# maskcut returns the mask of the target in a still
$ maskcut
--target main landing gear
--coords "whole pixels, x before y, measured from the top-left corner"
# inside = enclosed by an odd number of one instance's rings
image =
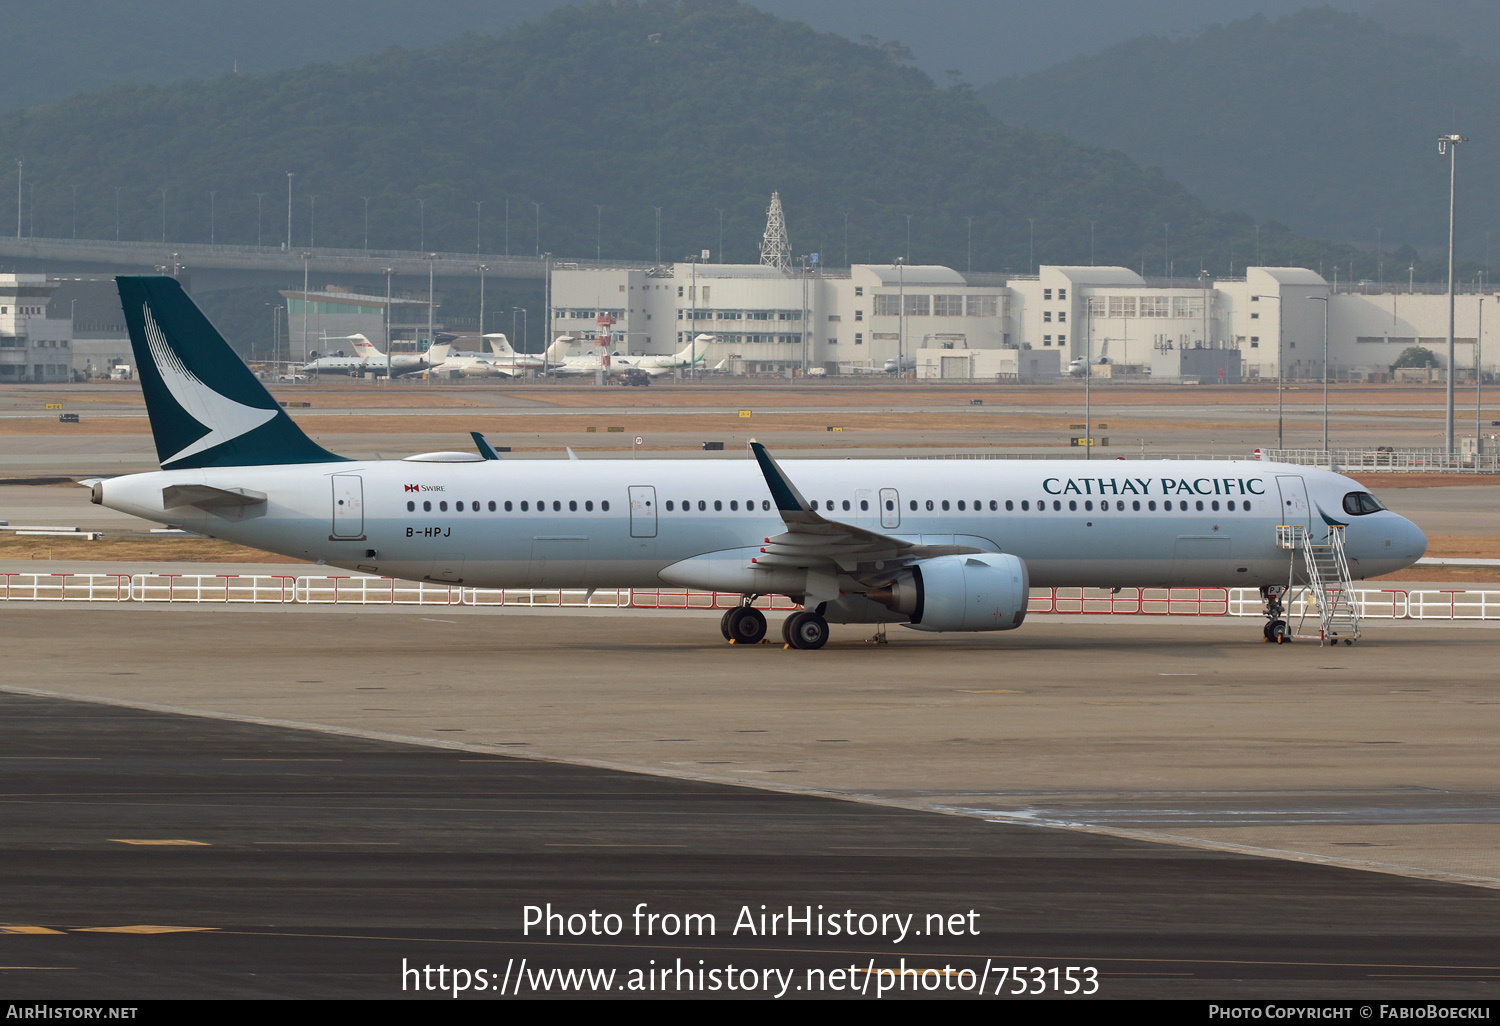
[[[767,635],[767,622],[761,611],[748,604],[755,598],[749,595],[742,604],[726,611],[721,618],[721,632],[726,640],[735,645],[758,645]],[[783,622],[781,630],[783,641],[788,647],[805,650],[815,650],[824,647],[829,638],[829,624],[818,612],[805,610],[794,613]]]
[[[746,604],[727,610],[721,619],[721,630],[726,640],[739,645],[757,645],[762,641],[767,633],[767,623],[763,614],[751,606]]]
[[[1266,604],[1264,612],[1267,621],[1263,628],[1263,638],[1267,643],[1284,644],[1291,640],[1290,628],[1284,617],[1283,599],[1287,589],[1280,586],[1262,586],[1260,590]]]
[[[782,633],[785,643],[793,648],[807,650],[821,649],[829,639],[829,626],[826,620],[816,612],[804,610],[789,617],[783,622]]]

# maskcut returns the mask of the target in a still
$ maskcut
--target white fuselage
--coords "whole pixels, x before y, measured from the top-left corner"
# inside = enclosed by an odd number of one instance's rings
[[[385,355],[338,357],[323,357],[308,363],[301,368],[303,372],[312,373],[347,374],[354,375],[366,373],[384,374],[388,371],[394,376],[426,369],[428,365],[425,356],[391,356],[388,361]]]
[[[763,541],[786,530],[755,461],[656,460],[426,462],[410,459],[155,472],[105,480],[95,493],[101,504],[141,517],[291,556],[398,578],[439,580],[483,587],[656,587],[664,584],[728,591],[798,594],[795,574],[770,577],[750,566]],[[1276,547],[1276,525],[1301,522],[1320,538],[1329,519],[1346,524],[1345,546],[1352,577],[1372,577],[1407,567],[1424,553],[1427,539],[1411,522],[1389,510],[1353,517],[1342,508],[1343,495],[1364,489],[1343,475],[1306,467],[1254,461],[1102,461],[786,460],[784,471],[823,517],[924,545],[960,545],[1017,555],[1027,564],[1032,586],[1257,586],[1287,582],[1289,553]],[[162,488],[178,483],[263,492],[266,502],[222,514],[195,507],[162,508]]]
[[[523,376],[527,371],[543,369],[542,358],[517,355],[498,355],[474,354],[470,355],[451,355],[441,363],[431,368],[431,373],[440,377],[446,374],[457,373],[466,377],[512,377]]]

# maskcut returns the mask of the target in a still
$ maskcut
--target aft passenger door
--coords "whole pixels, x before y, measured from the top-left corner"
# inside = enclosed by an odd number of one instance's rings
[[[349,539],[358,540],[364,537],[362,477],[352,474],[332,474],[332,532],[329,540]]]
[[[900,527],[900,503],[898,491],[893,488],[882,488],[879,494],[881,522],[882,529],[894,529]]]
[[[646,538],[653,538],[657,536],[657,519],[656,498],[654,486],[629,486],[630,524],[631,537]]]

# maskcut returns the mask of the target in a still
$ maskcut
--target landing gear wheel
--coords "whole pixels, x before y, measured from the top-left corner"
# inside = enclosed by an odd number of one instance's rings
[[[791,633],[791,628],[793,621],[798,614],[794,614],[783,620],[781,627],[781,637],[785,645],[795,647]]]
[[[764,615],[754,607],[742,606],[729,611],[724,620],[725,632],[736,645],[755,645],[761,643],[767,632],[767,625]]]
[[[1278,620],[1271,622],[1268,626],[1268,639],[1276,644],[1283,644],[1287,643],[1291,640],[1290,631],[1286,622],[1282,620]]]
[[[720,626],[721,632],[726,641],[732,640],[733,636],[730,630],[730,618],[736,609],[730,609],[725,611],[721,619]]]
[[[784,628],[789,643],[795,648],[806,650],[822,649],[829,637],[829,628],[825,619],[816,613],[804,611],[789,618]]]

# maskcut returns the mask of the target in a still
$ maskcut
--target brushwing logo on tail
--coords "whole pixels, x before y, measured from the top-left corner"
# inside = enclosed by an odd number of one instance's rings
[[[230,400],[207,386],[187,368],[172,350],[154,319],[148,303],[143,308],[144,330],[157,369],[166,388],[182,409],[206,428],[209,432],[162,462],[163,467],[233,440],[275,418],[279,411],[252,407]]]

